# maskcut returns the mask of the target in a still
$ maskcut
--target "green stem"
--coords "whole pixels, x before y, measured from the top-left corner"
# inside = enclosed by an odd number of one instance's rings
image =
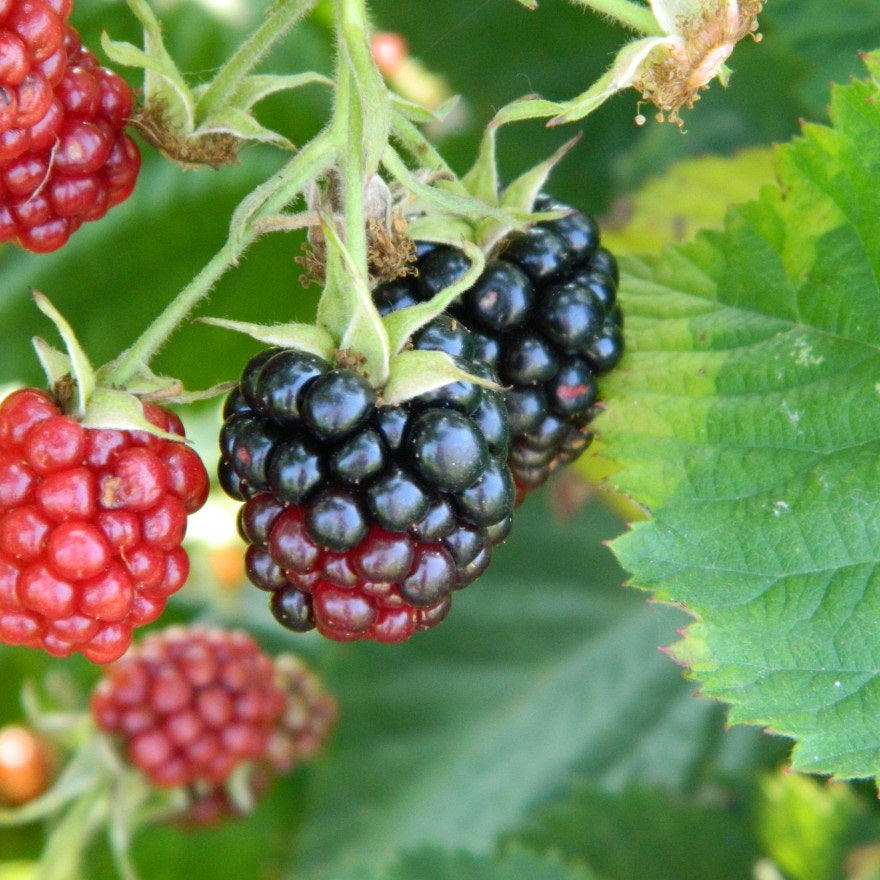
[[[278,0],[268,12],[263,22],[224,64],[198,102],[196,109],[196,125],[216,109],[223,106],[240,83],[265,56],[276,42],[283,38],[288,31],[316,5],[317,0]]]
[[[186,287],[182,289],[172,302],[149,326],[133,345],[120,356],[107,380],[112,385],[122,387],[142,366],[146,365],[180,323],[184,320],[197,303],[206,296],[229,267],[234,263],[238,250],[230,239]],[[251,229],[247,244],[251,243],[257,234]]]
[[[438,151],[416,125],[399,113],[394,113],[392,124],[393,135],[409,155],[418,159],[423,167],[445,178],[451,190],[461,195],[467,195],[467,191],[456,174],[446,162]]]
[[[80,876],[82,857],[96,830],[106,822],[111,808],[105,788],[99,787],[86,793],[73,804],[53,828],[35,872],[35,880],[77,880]]]
[[[569,0],[574,4],[591,9],[600,14],[613,18],[624,26],[647,36],[662,36],[664,32],[650,9],[629,0]]]
[[[364,108],[352,64],[352,57],[359,42],[366,42],[367,24],[363,0],[336,0],[339,62],[337,76],[337,102],[334,112],[333,127],[343,147],[340,165],[345,224],[345,244],[355,266],[362,270],[365,278],[367,273],[367,245],[365,223],[364,193],[367,171],[364,158]]]
[[[229,268],[237,264],[243,252],[260,236],[255,224],[259,218],[280,212],[333,157],[333,150],[329,147],[327,134],[322,134],[310,141],[284,168],[257,191],[249,195],[238,208],[232,224],[233,233],[224,245],[190,283],[178,293],[174,299],[131,346],[117,360],[107,380],[112,385],[123,386],[140,368],[148,363],[173,332],[186,318],[195,307],[212,289]]]

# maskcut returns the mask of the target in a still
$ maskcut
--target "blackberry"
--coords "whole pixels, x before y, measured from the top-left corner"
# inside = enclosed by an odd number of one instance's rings
[[[506,388],[505,400],[511,442],[508,463],[517,487],[517,500],[544,482],[557,466],[574,461],[592,441],[591,421],[599,410],[597,379],[617,365],[623,353],[622,314],[617,300],[618,268],[614,256],[600,245],[599,227],[592,217],[543,195],[535,201],[535,211],[564,210],[570,212],[560,219],[539,223],[524,232],[514,232],[497,246],[480,277],[449,309],[449,319],[470,330],[475,359],[486,364]],[[383,313],[424,301],[459,279],[470,268],[468,259],[456,248],[417,243],[417,275],[378,286],[373,296]]]
[[[370,384],[356,372],[291,348],[262,351],[246,365],[238,385],[227,398],[221,435],[220,483],[231,496],[244,502],[239,515],[239,531],[247,544],[246,569],[251,582],[268,593],[271,612],[283,626],[296,632],[316,628],[331,639],[399,642],[440,622],[449,610],[453,591],[472,583],[489,562],[492,548],[508,531],[516,489],[506,463],[509,439],[503,394],[470,382],[457,382],[395,406],[382,405]],[[475,347],[469,333],[454,319],[443,315],[427,324],[413,339],[414,348],[446,352],[468,371],[483,375],[487,368],[470,360]],[[466,551],[458,534],[463,529],[472,537]]]

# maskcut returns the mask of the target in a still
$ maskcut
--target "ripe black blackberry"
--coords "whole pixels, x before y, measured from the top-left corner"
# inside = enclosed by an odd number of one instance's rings
[[[574,461],[592,441],[591,422],[598,411],[597,378],[617,365],[623,353],[622,314],[616,299],[619,276],[615,257],[601,245],[598,226],[593,218],[543,195],[535,201],[535,211],[570,210],[566,216],[509,235],[490,256],[481,277],[449,308],[449,315],[471,330],[475,358],[489,366],[505,387],[511,442],[508,460],[516,485],[518,503],[528,491],[541,485],[557,466]],[[471,264],[464,253],[455,248],[422,244],[418,248],[417,275],[383,284],[374,292],[378,308],[385,313],[428,299],[461,278]]]
[[[383,406],[370,384],[359,374],[298,350],[273,348],[260,353],[246,365],[239,383],[226,400],[221,438],[220,482],[229,495],[245,502],[239,513],[239,531],[249,545],[245,561],[250,581],[271,594],[270,607],[279,623],[297,632],[315,628],[335,640],[371,639],[394,643],[439,623],[449,611],[452,592],[474,581],[488,565],[493,545],[508,533],[514,501],[514,484],[506,463],[509,437],[503,395],[470,382],[455,382],[395,406]],[[414,348],[447,352],[468,372],[481,373],[487,369],[471,361],[474,346],[469,333],[445,315],[427,324],[413,339]]]

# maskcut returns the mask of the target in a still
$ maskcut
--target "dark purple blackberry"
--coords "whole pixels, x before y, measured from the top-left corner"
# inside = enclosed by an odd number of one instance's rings
[[[509,440],[504,394],[463,380],[395,406],[380,406],[371,385],[357,373],[296,350],[273,349],[253,357],[227,399],[221,436],[220,482],[230,495],[245,502],[238,517],[239,532],[247,543],[246,572],[255,585],[270,594],[269,606],[277,621],[292,631],[318,630],[332,639],[396,642],[439,623],[450,609],[451,593],[473,581],[486,568],[493,548],[509,531],[516,489],[506,462]],[[475,348],[470,333],[455,319],[443,315],[422,328],[412,341],[413,348],[446,352],[470,372],[492,379],[487,367],[471,360]],[[420,300],[407,278],[395,285],[387,300],[406,305]]]
[[[614,368],[623,354],[622,313],[616,300],[619,275],[616,258],[600,244],[599,227],[593,218],[542,194],[535,200],[535,210],[569,210],[561,219],[539,223],[526,231],[512,233],[490,254],[481,277],[449,308],[449,315],[471,331],[475,359],[488,365],[506,389],[505,397],[511,446],[508,462],[518,488],[518,501],[528,491],[542,484],[557,466],[575,460],[593,438],[588,426],[597,411],[597,378]],[[407,305],[424,300],[461,278],[470,265],[463,253],[449,246],[435,246],[418,251],[417,276],[379,286],[375,295],[378,303],[389,303],[396,298]],[[484,430],[489,430],[486,412],[476,419]]]

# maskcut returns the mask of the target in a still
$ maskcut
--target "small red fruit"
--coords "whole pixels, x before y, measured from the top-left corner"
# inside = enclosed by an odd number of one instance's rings
[[[92,696],[91,711],[100,729],[119,736],[132,763],[156,786],[222,785],[241,763],[263,759],[268,742],[285,709],[285,694],[276,682],[275,664],[245,632],[197,627],[176,626],[149,635],[120,661],[108,667]]]
[[[29,728],[19,725],[8,725],[0,729],[0,803],[11,805],[20,805],[28,802],[40,795],[48,788],[52,771],[52,761],[50,751],[46,742]]]
[[[119,658],[130,642],[132,629],[157,619],[169,596],[181,588],[188,574],[188,558],[181,546],[188,514],[200,509],[208,494],[208,476],[197,454],[183,443],[164,439],[148,432],[85,428],[63,413],[48,394],[34,389],[19,389],[0,403],[0,642],[40,648],[57,657],[79,652],[94,662],[105,663]],[[144,405],[144,415],[158,427],[182,434],[183,428],[177,417],[153,405]]]
[[[14,241],[24,248],[36,252],[49,252],[61,247],[83,222],[97,219],[131,194],[141,164],[137,145],[123,132],[134,107],[133,89],[116,73],[100,67],[94,55],[82,46],[78,33],[67,21],[72,4],[69,0],[8,0],[0,5],[0,241]]]

